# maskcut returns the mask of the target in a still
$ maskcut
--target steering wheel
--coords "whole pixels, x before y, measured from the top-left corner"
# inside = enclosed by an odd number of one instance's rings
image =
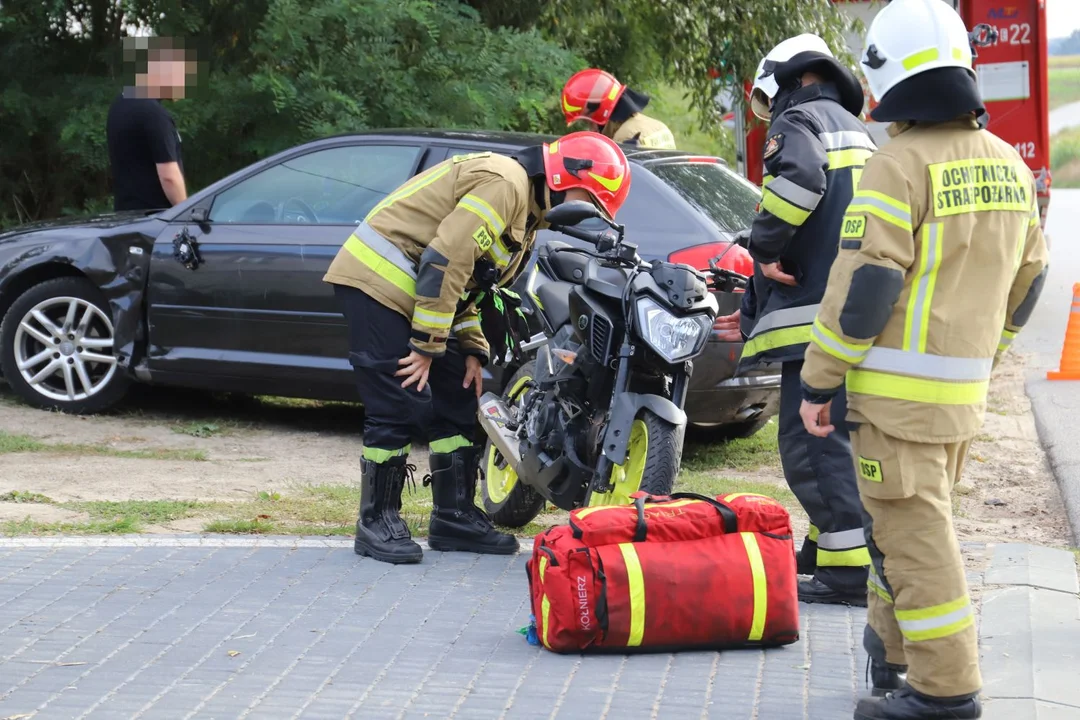
[[[314,210],[303,200],[294,196],[289,198],[281,204],[279,211],[280,222],[308,223],[317,224],[319,221]],[[299,212],[290,213],[288,212],[290,205],[295,205]],[[289,219],[290,215],[294,215],[296,219]]]

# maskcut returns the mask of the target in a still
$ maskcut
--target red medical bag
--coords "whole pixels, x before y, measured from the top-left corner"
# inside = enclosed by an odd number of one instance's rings
[[[651,650],[710,649],[791,644],[798,639],[799,626],[795,553],[789,514],[777,501],[758,494],[738,493],[712,498],[687,493],[656,497],[638,494],[633,505],[588,507],[572,511],[568,525],[555,527],[537,536],[527,568],[537,636],[544,647],[557,652],[642,649]]]

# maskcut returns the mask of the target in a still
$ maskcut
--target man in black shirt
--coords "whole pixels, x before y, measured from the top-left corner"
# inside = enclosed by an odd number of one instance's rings
[[[106,132],[112,174],[115,211],[164,209],[183,201],[187,198],[181,153],[181,140],[173,118],[162,104],[162,99],[179,99],[184,97],[187,78],[194,75],[194,61],[188,59],[184,50],[172,48],[155,37],[156,46],[149,49],[146,72],[137,73],[134,86],[127,87],[113,102],[108,113]]]

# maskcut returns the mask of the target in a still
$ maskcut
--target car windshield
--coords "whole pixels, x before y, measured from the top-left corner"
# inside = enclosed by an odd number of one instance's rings
[[[660,178],[717,225],[721,229],[728,232],[735,232],[750,227],[756,214],[760,195],[756,187],[716,162],[694,162],[676,161],[649,165],[649,170]]]

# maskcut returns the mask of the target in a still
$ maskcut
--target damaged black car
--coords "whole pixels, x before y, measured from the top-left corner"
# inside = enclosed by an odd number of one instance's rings
[[[392,131],[327,138],[287,150],[222,179],[170,210],[60,220],[21,226],[0,235],[0,372],[15,393],[30,405],[87,415],[115,406],[133,382],[232,392],[331,400],[358,400],[347,358],[346,327],[324,273],[343,242],[371,208],[410,177],[455,154],[488,150],[505,153],[550,139],[542,136],[471,132]],[[632,191],[619,217],[643,257],[685,262],[700,268],[729,247],[730,236],[753,221],[758,191],[717,160],[671,151],[625,149],[634,169]],[[774,370],[733,377],[741,345],[713,339],[696,362],[686,407],[690,422],[733,437],[753,433],[775,413],[780,378]],[[728,252],[723,261],[743,273],[753,271],[748,256]],[[502,374],[496,368],[485,378],[489,389],[499,390]],[[726,314],[738,307],[738,296],[727,295],[719,309]]]

